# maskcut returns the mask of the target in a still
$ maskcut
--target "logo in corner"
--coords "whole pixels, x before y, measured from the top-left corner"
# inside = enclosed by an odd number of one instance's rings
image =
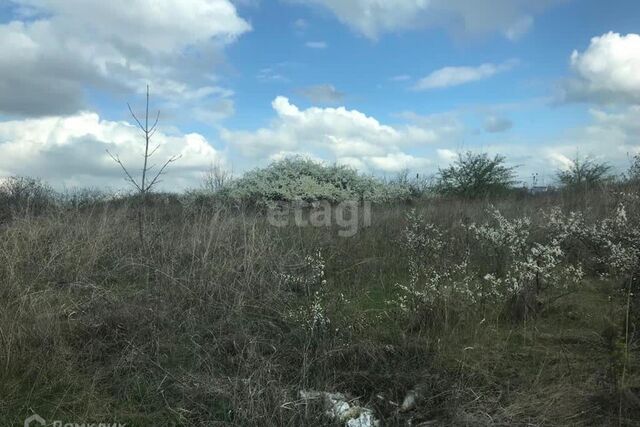
[[[24,427],[35,427],[39,425],[44,426],[45,426],[45,421],[42,417],[37,414],[34,414],[26,419],[24,422]]]

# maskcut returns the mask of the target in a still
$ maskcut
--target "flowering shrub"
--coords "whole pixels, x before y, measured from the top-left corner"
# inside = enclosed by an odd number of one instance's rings
[[[311,295],[326,285],[325,272],[325,262],[320,251],[316,251],[314,254],[306,256],[303,260],[302,264],[296,268],[292,273],[280,273],[280,278],[285,285],[290,289],[296,291],[302,291],[307,295]]]
[[[609,267],[609,273],[618,276],[624,276],[635,273],[638,269],[640,265],[640,225],[637,218],[630,218],[624,201],[617,206],[614,217],[606,218],[592,231],[594,240],[597,239],[602,243],[605,249],[605,255],[601,258],[601,262],[606,263]],[[636,196],[626,195],[627,199],[637,202]],[[639,215],[637,214],[637,205],[633,212],[635,216]]]
[[[586,255],[590,264],[594,265],[601,274],[616,277],[625,276],[631,274],[639,268],[640,260],[640,222],[638,216],[638,196],[633,194],[622,194],[621,198],[612,215],[592,224],[587,224],[582,214],[573,212],[565,214],[559,209],[552,210],[547,216],[549,229],[563,241],[573,244],[581,244],[589,249]],[[632,205],[632,209],[627,208]]]
[[[454,246],[435,225],[426,222],[423,217],[412,210],[407,216],[407,225],[402,235],[402,245],[407,253],[409,273],[408,282],[395,284],[398,293],[395,299],[388,301],[389,305],[407,314],[431,313],[438,309],[448,307],[453,300],[459,303],[463,301],[474,302],[477,294],[474,290],[473,276],[469,273],[468,255],[461,258],[453,251]]]
[[[549,231],[556,235],[558,239],[565,242],[573,238],[585,236],[587,227],[583,215],[578,212],[571,212],[567,215],[558,207],[554,207],[544,215]]]
[[[432,313],[438,310],[444,310],[445,320],[451,310],[460,310],[476,304],[498,304],[520,302],[526,313],[536,307],[541,292],[545,290],[565,290],[580,282],[584,276],[582,268],[567,262],[564,251],[561,246],[563,236],[544,237],[549,233],[539,233],[528,217],[509,219],[496,209],[492,207],[489,211],[490,221],[484,224],[473,224],[461,228],[467,230],[478,245],[461,248],[452,232],[446,234],[412,210],[407,217],[408,223],[402,235],[402,244],[407,254],[409,277],[406,283],[397,283],[398,296],[388,303],[406,313]]]
[[[507,300],[527,294],[529,299],[537,299],[541,291],[548,289],[565,290],[581,281],[584,275],[581,266],[575,266],[566,262],[565,253],[561,246],[563,234],[553,235],[542,242],[532,239],[532,221],[528,218],[506,219],[496,208],[491,208],[489,212],[491,219],[489,223],[481,225],[472,224],[469,229],[474,237],[480,242],[481,246],[496,255],[494,270],[483,277],[490,290],[489,293]],[[531,305],[534,301],[527,301],[526,305]]]
[[[306,330],[310,332],[325,331],[329,326],[331,322],[327,314],[324,302],[325,294],[321,289],[314,294],[311,304],[301,307],[297,310],[290,312],[290,318],[302,324]]]
[[[293,309],[288,312],[287,317],[297,323],[302,325],[310,333],[325,331],[329,326],[331,322],[327,313],[325,267],[325,262],[320,251],[305,257],[301,268],[294,273],[282,273],[281,278],[285,285],[294,290],[303,291],[307,300],[300,306]]]
[[[302,201],[309,202],[321,200],[325,200],[335,203],[351,200],[366,200],[376,202],[405,199],[409,198],[409,189],[392,183],[386,184],[372,177],[360,175],[353,169],[346,166],[332,165],[326,165],[307,159],[295,157],[281,160],[273,163],[266,168],[254,170],[246,173],[243,177],[232,182],[222,192],[231,199],[247,201],[260,205],[275,201]]]
[[[342,339],[348,342],[353,333],[368,326],[368,320],[363,313],[352,306],[352,302],[342,293],[330,293],[327,287],[326,272],[326,264],[321,251],[317,251],[312,254],[305,256],[301,264],[292,272],[279,274],[280,281],[294,294],[286,302],[285,319],[301,327],[309,337],[330,337],[334,339]]]
[[[476,304],[507,304],[519,318],[534,312],[545,302],[576,288],[584,280],[583,264],[596,265],[596,270],[609,276],[627,279],[637,277],[640,270],[640,196],[632,194],[622,194],[619,203],[610,216],[588,224],[583,214],[575,212],[564,213],[560,208],[553,208],[544,214],[543,221],[535,224],[529,217],[507,218],[498,209],[491,207],[488,211],[489,220],[481,224],[472,223],[459,229],[468,232],[472,242],[464,241],[460,234],[450,231],[446,232],[413,210],[407,216],[407,224],[402,234],[401,243],[407,256],[408,280],[395,284],[397,295],[386,303],[405,314],[446,313],[468,309]],[[580,257],[570,257],[579,245],[581,249]]]
[[[509,264],[511,259],[524,257],[526,255],[531,225],[531,220],[527,217],[510,220],[506,219],[497,209],[491,208],[488,212],[493,221],[489,223],[481,225],[471,224],[469,230],[474,237],[479,241],[493,258],[494,268],[494,272],[499,276],[504,276],[505,273],[504,268]]]

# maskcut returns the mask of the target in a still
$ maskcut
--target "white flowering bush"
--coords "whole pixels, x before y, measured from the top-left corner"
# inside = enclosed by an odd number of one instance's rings
[[[313,297],[310,304],[300,307],[296,310],[292,310],[289,314],[290,318],[303,326],[310,333],[327,331],[331,323],[330,319],[327,313],[325,301],[325,293],[321,290],[317,290]]]
[[[609,274],[616,276],[625,276],[637,274],[640,264],[640,225],[637,217],[638,213],[636,205],[633,211],[634,217],[629,217],[625,201],[619,203],[613,216],[605,219],[593,229],[593,240],[597,239],[604,246],[605,252],[600,261],[609,266]],[[633,202],[637,205],[637,196],[625,195],[628,201]]]
[[[572,211],[568,214],[565,214],[560,207],[553,207],[552,209],[545,213],[545,219],[548,229],[561,240],[565,242],[573,238],[584,236],[587,228],[584,217],[581,213]]]
[[[297,292],[303,292],[307,295],[311,295],[326,285],[325,270],[326,266],[321,251],[316,251],[315,253],[305,256],[301,264],[297,266],[289,272],[283,273],[279,273],[279,277],[286,287]]]
[[[301,266],[291,273],[281,273],[280,278],[284,284],[292,290],[303,293],[303,303],[288,311],[287,316],[289,319],[303,326],[304,329],[310,333],[321,332],[327,330],[331,322],[327,312],[327,299],[325,271],[326,265],[321,252],[319,251],[305,257]]]
[[[407,214],[407,225],[402,234],[402,245],[407,254],[409,274],[407,282],[396,284],[397,294],[394,299],[387,301],[389,306],[409,315],[432,315],[439,310],[447,310],[452,307],[461,308],[461,302],[476,302],[477,294],[469,267],[468,257],[465,253],[462,257],[453,250],[454,246],[448,237],[435,225],[427,222],[423,216],[412,210]]]
[[[638,270],[640,261],[640,220],[638,212],[640,205],[637,194],[620,194],[620,201],[611,215],[588,225],[582,214],[574,212],[565,215],[560,209],[554,209],[547,215],[549,231],[557,236],[567,246],[581,244],[587,249],[583,256],[588,257],[588,262],[603,276],[619,277],[633,274]]]
[[[529,217],[517,218],[510,220],[506,218],[496,209],[492,207],[488,212],[492,222],[480,225],[474,224],[469,225],[469,231],[481,244],[488,252],[493,262],[493,272],[499,276],[504,276],[506,272],[504,271],[512,259],[525,257],[527,253],[531,228],[531,221]]]
[[[232,182],[222,191],[223,195],[234,200],[240,200],[260,205],[264,205],[276,201],[300,201],[309,202],[325,200],[335,203],[352,200],[364,200],[379,202],[408,199],[410,195],[407,187],[385,183],[372,177],[358,174],[354,169],[341,165],[327,165],[307,159],[298,157],[292,157],[275,162],[265,168],[249,171],[242,177]]]
[[[308,338],[325,338],[339,339],[348,342],[353,334],[369,326],[369,320],[366,315],[357,308],[353,306],[352,301],[341,292],[329,292],[326,276],[326,263],[321,251],[317,251],[304,257],[300,265],[290,272],[279,274],[279,279],[291,293],[289,298],[285,301],[285,319],[301,328]]]
[[[508,218],[493,206],[487,211],[489,219],[483,223],[476,223],[445,231],[413,210],[407,216],[407,224],[400,241],[407,258],[408,278],[395,284],[396,294],[387,304],[405,314],[445,314],[473,309],[478,303],[483,307],[488,304],[506,305],[519,318],[533,314],[548,302],[577,289],[585,277],[584,264],[597,267],[595,271],[611,276],[629,278],[637,277],[640,270],[640,200],[637,195],[626,194],[608,217],[588,223],[582,213],[573,212],[565,213],[560,208],[553,208],[544,214],[541,221],[534,222],[527,216]]]
[[[582,281],[584,274],[581,266],[569,263],[562,248],[563,234],[542,233],[535,229],[530,218],[526,217],[511,219],[506,218],[495,207],[489,210],[490,222],[481,225],[471,224],[469,229],[473,237],[479,242],[481,250],[494,260],[491,270],[483,276],[485,294],[493,296],[498,300],[520,303],[522,309],[528,312],[535,310],[540,302],[541,292],[549,290],[554,291],[565,291],[578,284]],[[537,239],[533,237],[535,231]]]

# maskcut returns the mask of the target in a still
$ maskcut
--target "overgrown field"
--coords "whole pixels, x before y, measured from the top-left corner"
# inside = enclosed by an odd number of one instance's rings
[[[406,203],[373,205],[370,226],[360,228],[352,238],[339,237],[337,227],[273,227],[259,210],[216,203],[188,204],[177,198],[154,198],[146,210],[145,241],[140,243],[135,200],[127,199],[69,204],[56,208],[24,209],[5,214],[0,225],[0,425],[21,425],[30,414],[68,422],[121,422],[131,426],[160,425],[310,426],[333,425],[320,402],[302,400],[300,391],[341,392],[372,410],[382,425],[523,425],[636,425],[640,424],[639,306],[640,200],[636,189],[612,190],[473,201],[433,197]],[[408,395],[416,398],[402,405]]]

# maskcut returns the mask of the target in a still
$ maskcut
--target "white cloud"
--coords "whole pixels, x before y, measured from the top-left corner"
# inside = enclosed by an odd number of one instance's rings
[[[58,31],[71,36],[82,34],[101,40],[113,40],[128,46],[134,46],[150,52],[171,53],[186,46],[195,45],[215,37],[225,42],[230,41],[250,29],[248,23],[238,17],[235,7],[228,0],[112,0],[108,2],[92,0],[18,0],[18,3],[29,5],[46,12],[55,14],[47,21]],[[66,28],[59,28],[63,24],[67,24]],[[90,29],[92,33],[83,33]]]
[[[402,82],[406,81],[411,80],[411,76],[406,74],[400,74],[402,75],[397,75],[390,78],[389,80],[393,82]]]
[[[342,102],[344,98],[344,94],[336,89],[333,85],[327,84],[309,86],[298,90],[298,93],[306,98],[311,102],[315,104],[323,104],[330,105]]]
[[[96,113],[84,112],[64,117],[35,118],[0,122],[0,176],[18,175],[37,176],[57,186],[110,186],[121,188],[126,186],[120,168],[107,154],[106,149],[118,156],[134,175],[140,170],[144,147],[144,142],[140,135],[139,129],[128,123],[103,120]],[[181,155],[180,159],[171,165],[165,178],[167,187],[173,189],[197,185],[202,172],[217,159],[222,159],[220,153],[200,134],[169,134],[158,130],[151,141],[160,146],[152,158],[152,163],[161,163],[173,155]]]
[[[437,130],[437,140],[447,140],[451,141],[456,139],[460,135],[463,130],[464,126],[457,112],[447,112],[422,115],[410,111],[406,111],[395,115],[413,124],[419,129],[426,129]]]
[[[292,2],[321,6],[330,10],[339,20],[365,36],[374,39],[385,33],[429,27],[443,27],[455,33],[466,35],[477,35],[496,31],[502,33],[508,38],[514,40],[521,36],[532,27],[534,15],[564,0],[381,0],[288,0]]]
[[[439,158],[443,161],[448,164],[454,162],[458,157],[458,153],[452,150],[448,149],[438,149],[437,152]]]
[[[532,16],[526,15],[518,20],[505,31],[505,35],[509,40],[514,41],[518,40],[527,33],[528,33],[533,26],[534,20]]]
[[[486,117],[483,126],[485,132],[492,133],[499,133],[507,131],[513,127],[513,123],[509,118],[493,115]]]
[[[547,154],[546,156],[549,161],[552,165],[559,170],[568,170],[575,163],[572,159],[566,155],[556,151],[549,149],[545,150]]]
[[[564,99],[570,101],[587,101],[601,103],[640,103],[640,35],[636,34],[621,35],[617,33],[610,32],[601,36],[592,38],[590,45],[585,52],[574,51],[571,56],[571,65],[576,76],[565,83],[564,90]]]
[[[384,156],[376,156],[368,158],[367,159],[374,169],[391,173],[396,173],[406,169],[413,170],[423,170],[428,167],[429,167],[434,163],[430,158],[418,157],[401,152],[397,152],[395,153],[390,153]]]
[[[636,105],[625,108],[609,110],[594,109],[590,110],[592,123],[580,132],[576,141],[581,141],[580,145],[597,155],[609,158],[614,162],[624,163],[628,153],[635,154],[640,153],[640,142],[637,137],[640,133],[640,106]]]
[[[485,151],[492,155],[500,154],[506,156],[509,165],[517,166],[516,172],[521,179],[528,182],[534,172],[539,174],[539,183],[552,184],[558,169],[564,168],[577,153],[594,156],[597,160],[609,162],[620,171],[628,168],[628,156],[640,153],[640,144],[637,139],[640,132],[640,105],[621,108],[591,109],[589,123],[554,135],[547,135],[542,139],[514,134],[494,134],[480,146],[474,140],[464,143],[466,131],[459,113],[442,113],[423,116],[412,112],[404,112],[394,116],[404,124],[390,125],[356,111],[343,108],[316,108],[300,109],[285,98],[279,97],[272,103],[276,114],[269,126],[248,131],[223,130],[221,139],[250,160],[280,158],[286,155],[301,154],[317,159],[349,165],[365,172],[394,173],[406,168],[423,173],[432,173],[456,160],[458,151]],[[508,128],[508,120],[497,111],[488,111],[481,114],[487,119],[486,127],[495,130]]]
[[[201,106],[206,106],[205,100],[218,97],[220,89],[211,74],[211,61],[218,59],[220,47],[232,41],[251,28],[249,24],[237,15],[235,7],[227,0],[113,0],[108,2],[97,0],[12,0],[18,5],[29,10],[28,19],[21,15],[16,20],[0,25],[0,90],[3,94],[0,100],[0,112],[27,116],[52,115],[74,112],[85,105],[84,92],[87,88],[126,92],[143,91],[147,82],[151,83],[154,93],[170,102],[182,102],[186,97]]]
[[[313,49],[326,49],[328,46],[326,42],[322,41],[310,41],[305,44],[306,46],[307,47]]]
[[[589,124],[568,130],[559,135],[547,137],[544,141],[528,139],[519,139],[509,138],[509,141],[490,145],[482,148],[493,154],[501,154],[506,156],[511,165],[518,165],[517,173],[525,180],[530,179],[532,173],[539,173],[545,184],[553,183],[557,170],[566,168],[576,155],[593,157],[599,161],[608,162],[619,172],[625,171],[629,166],[629,157],[640,153],[640,144],[637,136],[640,132],[640,106],[630,106],[625,108],[605,109],[594,109],[590,110],[591,119]]]
[[[587,124],[568,129],[559,133],[546,135],[540,139],[526,135],[511,134],[493,134],[490,139],[484,138],[479,140],[477,135],[471,140],[454,137],[462,133],[451,133],[456,126],[456,115],[451,113],[429,116],[422,118],[412,113],[403,113],[400,117],[424,126],[439,124],[438,128],[442,133],[442,126],[449,122],[450,132],[440,135],[447,135],[424,151],[422,156],[433,160],[432,164],[425,167],[426,171],[433,170],[435,166],[444,167],[457,159],[458,153],[467,151],[486,152],[492,156],[498,154],[505,156],[509,165],[516,167],[516,172],[520,179],[530,183],[532,173],[539,173],[539,184],[553,184],[558,170],[567,167],[576,155],[591,156],[600,161],[610,163],[618,173],[624,171],[629,167],[629,157],[640,153],[640,143],[638,139],[640,132],[640,105],[611,108],[594,108],[589,111],[590,119]],[[489,117],[502,118],[497,112],[484,112]]]
[[[435,71],[418,81],[413,90],[424,90],[439,89],[457,86],[465,84],[490,78],[498,74],[511,70],[518,62],[512,59],[501,64],[486,63],[476,67],[445,67]]]
[[[267,158],[282,152],[293,153],[303,153],[327,160],[353,165],[362,170],[374,170],[392,172],[405,168],[414,168],[430,164],[429,159],[407,152],[408,149],[424,147],[442,141],[452,133],[451,123],[431,119],[432,128],[419,123],[396,126],[382,124],[376,119],[355,110],[348,110],[344,107],[334,108],[322,108],[314,107],[303,110],[294,105],[285,97],[277,97],[272,104],[277,116],[268,127],[247,131],[222,129],[220,138],[239,151],[243,156],[254,159]],[[429,118],[422,118],[428,122]]]

